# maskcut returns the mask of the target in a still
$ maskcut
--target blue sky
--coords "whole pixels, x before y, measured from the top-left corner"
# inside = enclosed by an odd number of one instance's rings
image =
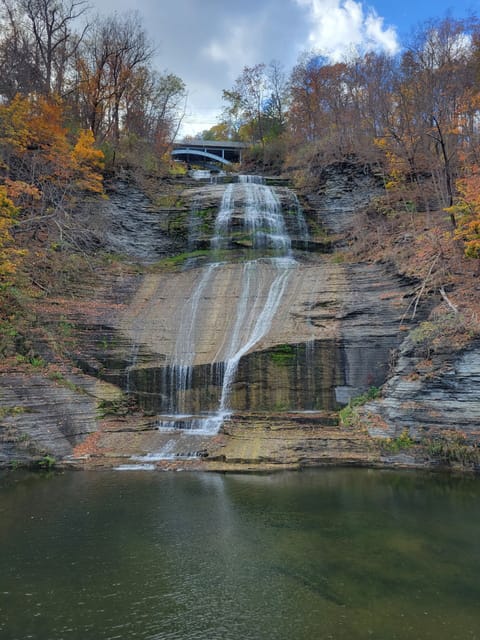
[[[471,12],[480,14],[480,0],[374,0],[368,4],[374,7],[379,14],[384,16],[389,23],[395,25],[401,38],[405,35],[408,36],[411,28],[417,24],[429,19],[437,17],[442,18],[449,14],[455,18],[462,18],[466,16]]]
[[[347,51],[371,49],[395,54],[408,39],[414,28],[429,19],[444,17],[448,14],[455,18],[463,18],[473,12],[480,16],[480,0],[338,0],[136,0],[135,5],[129,0],[91,0],[91,6],[100,13],[120,12],[137,10],[143,18],[147,30],[157,49],[156,64],[159,69],[174,73],[183,79],[189,92],[187,113],[184,120],[183,133],[190,135],[214,125],[222,106],[222,89],[230,88],[245,66],[275,60],[281,62],[288,73],[303,51],[320,50],[332,60],[339,60]]]

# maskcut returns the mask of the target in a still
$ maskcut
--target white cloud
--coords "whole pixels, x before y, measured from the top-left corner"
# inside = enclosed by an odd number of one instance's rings
[[[260,51],[259,44],[262,40],[263,20],[257,19],[253,25],[251,21],[240,20],[238,18],[235,24],[230,24],[224,28],[221,37],[213,38],[202,50],[202,55],[210,62],[222,64],[226,70],[230,80],[235,79],[241,72],[244,66],[250,66],[259,62]]]
[[[365,30],[367,38],[366,49],[372,48],[374,50],[380,50],[388,54],[392,55],[398,52],[399,48],[399,44],[396,32],[393,27],[384,28],[383,22],[383,18],[378,16],[373,11],[367,15],[365,22]]]
[[[308,11],[310,25],[309,42],[311,48],[319,51],[333,61],[338,61],[353,52],[372,51],[383,52],[394,55],[399,49],[399,44],[396,32],[393,27],[385,27],[383,19],[371,8],[364,9],[363,2],[354,0],[295,0],[298,5],[305,7]]]

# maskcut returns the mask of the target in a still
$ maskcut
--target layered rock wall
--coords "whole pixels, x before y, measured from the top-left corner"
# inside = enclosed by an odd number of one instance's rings
[[[158,451],[170,451],[186,464],[219,469],[246,463],[254,468],[271,465],[296,466],[331,463],[405,465],[425,464],[425,454],[382,450],[382,442],[397,439],[405,430],[416,443],[441,431],[458,430],[475,443],[479,438],[480,359],[478,343],[458,352],[436,353],[428,366],[406,337],[409,327],[404,318],[413,296],[413,283],[393,273],[388,265],[357,263],[316,251],[327,243],[304,242],[298,228],[296,261],[287,275],[282,300],[267,330],[240,360],[231,391],[231,408],[234,414],[215,439],[160,431],[155,416],[172,407],[168,373],[180,350],[179,328],[195,354],[184,404],[193,414],[216,408],[229,339],[234,328],[245,269],[241,253],[250,249],[236,239],[235,261],[222,263],[206,250],[187,255],[182,267],[155,263],[158,258],[183,249],[190,251],[205,247],[225,185],[186,189],[182,200],[195,203],[198,220],[169,236],[169,219],[184,217],[185,211],[154,211],[141,193],[119,185],[111,202],[108,215],[116,215],[109,236],[110,247],[127,252],[128,260],[145,263],[141,268],[103,275],[89,298],[83,290],[81,297],[62,307],[62,320],[73,329],[66,349],[73,363],[84,372],[55,378],[48,369],[34,375],[12,370],[1,375],[0,465],[51,455],[81,467],[86,457],[77,453],[84,444],[90,466],[108,466],[144,456],[151,461]],[[351,173],[338,167],[322,176],[322,189],[309,199],[316,211],[316,225],[322,223],[332,232],[339,235],[352,225],[357,208],[378,191],[377,181],[362,170]],[[365,431],[339,426],[335,411],[372,387],[382,386],[382,398],[362,407]],[[271,263],[259,259],[255,267],[256,295],[246,304],[252,308],[266,295],[276,272]],[[138,413],[124,412],[118,421],[104,425],[102,407],[125,402],[126,396],[137,402]],[[46,325],[60,322],[57,301],[44,301],[38,313]],[[37,347],[48,361],[49,349],[40,341]],[[156,232],[135,233],[143,222]],[[281,197],[289,202],[287,190]]]

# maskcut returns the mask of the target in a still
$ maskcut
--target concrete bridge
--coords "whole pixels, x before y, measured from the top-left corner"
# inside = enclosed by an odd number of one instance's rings
[[[208,162],[216,162],[226,165],[241,162],[242,158],[242,150],[250,145],[241,142],[223,141],[215,141],[199,140],[197,141],[185,141],[174,143],[171,154],[174,159],[178,159],[188,163],[199,164],[208,164]]]

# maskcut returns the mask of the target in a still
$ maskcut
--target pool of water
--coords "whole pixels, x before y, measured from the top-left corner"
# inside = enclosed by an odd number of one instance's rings
[[[270,475],[230,475],[130,472],[69,473],[62,475],[6,474],[0,475],[0,638],[7,640],[100,640],[105,639],[206,640],[427,639],[444,640],[480,638],[480,479],[404,472],[330,469]]]

